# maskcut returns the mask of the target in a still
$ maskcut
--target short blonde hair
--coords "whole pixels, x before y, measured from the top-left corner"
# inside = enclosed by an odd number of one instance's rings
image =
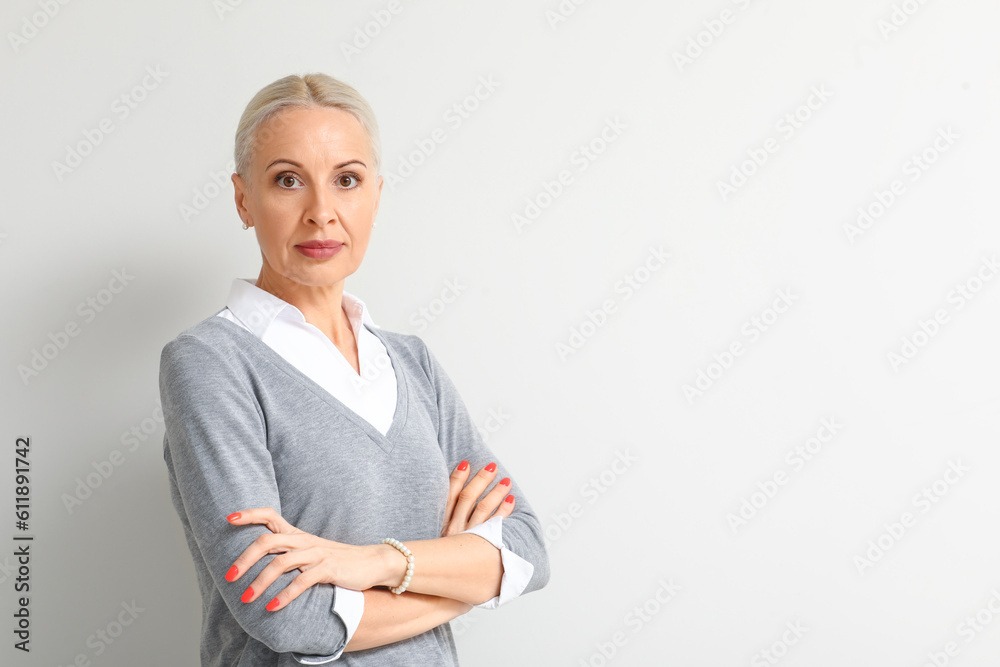
[[[269,84],[256,93],[247,105],[240,119],[235,139],[234,157],[236,173],[249,184],[250,166],[261,126],[280,112],[290,108],[328,107],[342,109],[352,114],[359,122],[367,134],[373,162],[372,169],[376,177],[380,172],[380,143],[377,123],[371,106],[354,88],[341,81],[323,73],[311,73],[304,75],[290,75]]]

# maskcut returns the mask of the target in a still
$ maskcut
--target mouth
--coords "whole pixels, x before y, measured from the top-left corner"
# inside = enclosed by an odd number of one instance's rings
[[[344,244],[343,243],[335,240],[311,240],[296,245],[298,247],[312,249],[337,249]]]
[[[332,240],[309,240],[296,245],[295,248],[299,253],[309,258],[321,260],[328,259],[334,256],[340,251],[344,244],[340,242]]]

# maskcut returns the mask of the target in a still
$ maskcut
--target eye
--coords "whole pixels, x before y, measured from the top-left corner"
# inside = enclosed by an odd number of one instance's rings
[[[295,182],[299,182],[297,177],[293,174],[289,172],[284,172],[277,175],[275,179],[275,182],[284,189],[291,189]]]
[[[353,189],[359,186],[361,182],[360,177],[356,174],[348,172],[340,175],[337,180],[338,185],[345,189]]]

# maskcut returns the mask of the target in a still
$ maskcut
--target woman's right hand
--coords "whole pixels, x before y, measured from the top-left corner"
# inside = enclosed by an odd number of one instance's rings
[[[514,509],[514,496],[508,494],[511,487],[509,478],[505,478],[495,485],[478,504],[474,504],[496,475],[496,463],[490,463],[469,480],[469,461],[463,461],[452,471],[445,515],[445,520],[441,535],[445,537],[459,533],[482,523],[494,516],[508,517]]]

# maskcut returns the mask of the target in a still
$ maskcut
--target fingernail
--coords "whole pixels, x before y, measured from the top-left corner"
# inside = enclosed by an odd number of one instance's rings
[[[500,481],[499,484],[503,486],[506,486],[510,484],[510,477],[506,477]]]
[[[227,518],[228,521],[235,521],[240,519],[241,518],[241,514],[240,512],[236,512],[229,515]]]
[[[485,467],[486,471],[491,473],[496,471],[496,464],[492,462]]]
[[[277,598],[275,598],[265,606],[268,611],[272,611],[276,609],[279,605],[280,604]]]
[[[227,573],[225,577],[227,581],[234,581],[239,573],[237,566],[233,565]]]
[[[242,596],[241,600],[244,604],[250,601],[254,594],[252,587],[248,587]]]
[[[458,471],[463,471],[467,470],[469,465],[468,461],[464,460],[458,465]]]
[[[513,503],[514,501],[514,497],[513,495],[509,495],[505,498],[505,502],[508,503]]]

